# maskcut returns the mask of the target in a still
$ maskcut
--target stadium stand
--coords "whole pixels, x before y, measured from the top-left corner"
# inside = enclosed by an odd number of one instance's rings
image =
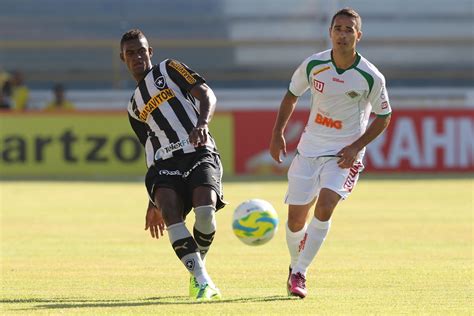
[[[132,27],[139,27],[146,32],[157,52],[156,61],[166,57],[173,57],[190,64],[217,87],[280,87],[286,84],[291,72],[302,59],[313,52],[328,47],[327,27],[330,17],[337,8],[351,5],[362,14],[365,38],[359,48],[364,55],[377,64],[393,86],[431,86],[435,85],[474,86],[474,17],[472,0],[457,0],[456,5],[444,0],[416,1],[405,0],[385,2],[382,6],[375,0],[348,1],[296,0],[289,6],[285,0],[203,0],[199,1],[103,0],[85,0],[73,3],[59,0],[3,0],[0,4],[0,65],[9,70],[20,68],[27,73],[27,82],[31,87],[48,89],[54,82],[63,82],[70,88],[98,89],[123,88],[134,86],[118,58],[119,50],[118,41],[122,33]]]

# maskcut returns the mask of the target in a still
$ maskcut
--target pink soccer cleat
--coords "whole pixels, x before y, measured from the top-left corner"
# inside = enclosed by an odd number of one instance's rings
[[[301,298],[305,298],[307,294],[306,284],[305,286],[306,281],[305,277],[299,272],[295,274],[291,274],[289,284],[289,291],[290,295],[295,296],[297,296]]]
[[[290,280],[292,272],[292,269],[290,265],[289,267],[289,271],[287,280],[286,284],[288,297],[289,296],[291,296],[291,291],[290,293],[291,285]]]

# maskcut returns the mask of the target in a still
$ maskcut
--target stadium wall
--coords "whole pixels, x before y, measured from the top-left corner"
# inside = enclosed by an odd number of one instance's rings
[[[115,111],[77,111],[66,113],[18,113],[4,112],[0,114],[0,177],[42,178],[55,177],[69,177],[73,178],[94,177],[143,177],[146,169],[143,149],[130,127],[126,113]],[[211,124],[211,129],[217,131],[215,137],[223,154],[222,161],[224,169],[233,171],[233,120],[230,113],[218,113]]]
[[[144,151],[134,136],[123,111],[79,111],[70,113],[60,113],[28,112],[24,113],[0,112],[0,178],[68,177],[74,178],[95,177],[143,177],[145,170]],[[452,108],[446,109],[402,109],[395,111],[390,126],[384,134],[368,146],[365,163],[367,172],[414,172],[421,173],[474,172],[474,108]],[[289,166],[308,116],[308,110],[297,110],[289,122],[286,132],[288,155],[281,165],[274,163],[267,151],[276,111],[247,109],[216,113],[210,128],[220,150],[226,175],[252,174],[257,175],[284,174]]]

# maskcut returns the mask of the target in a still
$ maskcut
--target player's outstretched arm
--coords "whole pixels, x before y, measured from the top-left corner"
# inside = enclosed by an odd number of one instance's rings
[[[286,155],[286,142],[284,136],[284,131],[289,120],[289,119],[293,112],[299,98],[288,91],[284,97],[281,103],[275,124],[273,129],[272,136],[270,143],[270,153],[272,157],[277,163],[282,163],[281,154]]]
[[[200,101],[200,111],[198,119],[196,126],[190,134],[189,137],[190,142],[195,146],[206,143],[208,136],[208,125],[211,120],[214,113],[217,101],[216,97],[214,93],[210,87],[207,84],[203,83],[195,86],[191,89],[191,93],[194,97]]]
[[[160,235],[163,236],[163,233],[165,229],[165,224],[163,219],[161,210],[155,206],[150,201],[147,209],[145,221],[145,230],[150,230],[150,234],[152,238],[154,238],[159,239]]]

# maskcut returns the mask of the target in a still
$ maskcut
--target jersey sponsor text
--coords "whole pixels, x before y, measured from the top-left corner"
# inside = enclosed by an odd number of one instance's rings
[[[139,117],[142,121],[146,121],[147,118],[150,113],[157,108],[163,103],[175,97],[174,91],[168,88],[160,92],[148,101],[147,103],[142,110],[139,115]]]
[[[315,123],[318,124],[325,126],[329,128],[340,129],[342,128],[342,121],[338,120],[333,120],[332,118],[328,117],[325,116],[319,113],[316,116]]]
[[[156,160],[162,159],[164,155],[171,153],[184,148],[187,145],[191,144],[189,140],[190,139],[184,139],[179,141],[160,148],[156,151],[155,157],[155,161]]]
[[[173,68],[177,70],[189,84],[194,84],[196,83],[196,79],[186,70],[184,66],[183,66],[179,63],[173,60],[172,59],[169,65]]]

